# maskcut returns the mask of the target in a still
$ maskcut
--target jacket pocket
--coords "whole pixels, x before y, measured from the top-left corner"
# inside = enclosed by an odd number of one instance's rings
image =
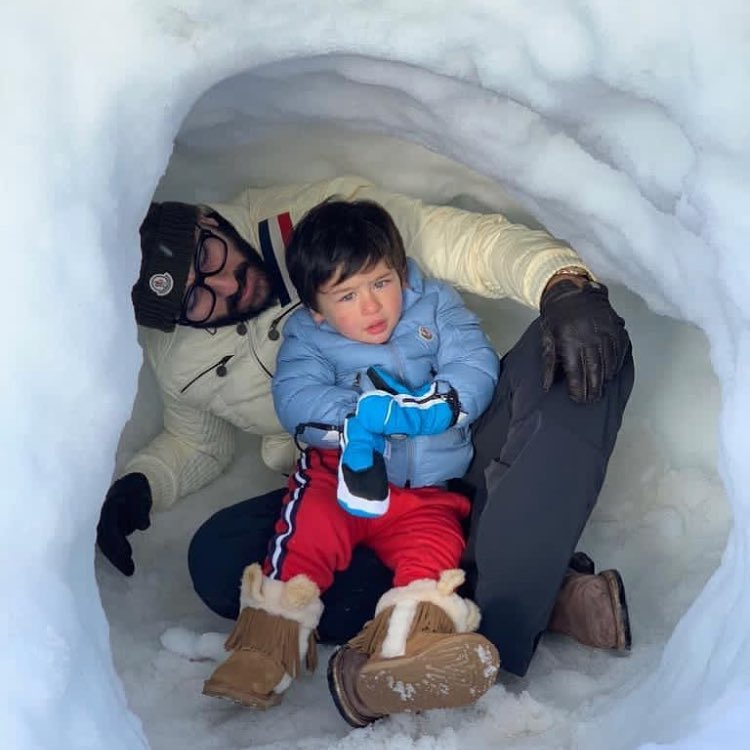
[[[184,393],[196,382],[201,378],[213,371],[220,377],[224,377],[226,374],[226,363],[230,361],[235,355],[226,355],[220,360],[196,375],[185,385],[180,389],[180,393]]]

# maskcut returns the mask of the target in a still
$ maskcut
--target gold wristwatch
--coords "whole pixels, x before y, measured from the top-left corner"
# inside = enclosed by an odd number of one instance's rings
[[[593,280],[591,274],[585,268],[578,266],[568,266],[570,267],[565,267],[553,273],[552,278],[562,275],[569,275],[583,277],[589,280]]]

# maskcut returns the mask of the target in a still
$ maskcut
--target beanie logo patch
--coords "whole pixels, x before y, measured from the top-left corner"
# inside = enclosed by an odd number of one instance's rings
[[[170,273],[165,272],[152,275],[149,280],[149,287],[157,296],[162,297],[168,295],[174,287],[174,280]]]

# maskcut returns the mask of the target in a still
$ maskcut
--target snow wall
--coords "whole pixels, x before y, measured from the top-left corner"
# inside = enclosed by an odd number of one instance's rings
[[[661,740],[682,747],[710,747],[733,726],[724,748],[746,735],[747,677],[749,673],[747,551],[750,465],[743,456],[750,391],[741,376],[749,367],[746,237],[750,136],[747,125],[748,14],[732,3],[671,2],[655,11],[647,3],[525,2],[354,2],[156,2],[79,0],[58,9],[40,0],[6,12],[3,55],[2,190],[5,208],[6,325],[2,380],[3,516],[0,572],[6,593],[0,727],[6,748],[130,748],[147,746],[138,720],[128,712],[108,644],[108,631],[93,572],[94,530],[121,427],[130,414],[140,360],[128,292],[138,269],[137,230],[189,110],[209,87],[241,71],[265,70],[288,102],[281,114],[267,113],[267,125],[315,118],[411,139],[487,175],[510,191],[549,231],[570,241],[601,276],[640,295],[652,309],[694,323],[705,332],[722,390],[719,466],[734,519],[723,562],[675,630],[659,664],[601,720],[631,747]],[[304,78],[313,69],[326,85],[310,94]],[[389,106],[366,108],[372,86]],[[654,708],[652,719],[632,721],[645,704]],[[580,173],[601,177],[601,184],[578,184]],[[326,88],[337,93],[329,102],[314,93]]]

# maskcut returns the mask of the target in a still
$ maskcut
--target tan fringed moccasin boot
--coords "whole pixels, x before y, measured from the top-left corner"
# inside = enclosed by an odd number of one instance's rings
[[[304,575],[298,575],[286,582],[265,578],[258,563],[245,568],[242,579],[239,617],[225,644],[225,648],[232,652],[204,684],[203,695],[231,700],[251,708],[265,709],[278,704],[284,692],[301,670],[302,660],[312,672],[316,663],[316,645],[314,632],[323,610],[317,585]]]
[[[386,592],[377,604],[375,616],[353,640],[332,655],[328,670],[329,689],[338,709],[345,720],[353,726],[362,727],[388,714],[465,706],[476,701],[495,683],[500,662],[497,650],[485,637],[475,633],[481,619],[477,605],[454,592],[464,581],[464,571],[454,569],[443,572],[439,581],[420,580]]]

